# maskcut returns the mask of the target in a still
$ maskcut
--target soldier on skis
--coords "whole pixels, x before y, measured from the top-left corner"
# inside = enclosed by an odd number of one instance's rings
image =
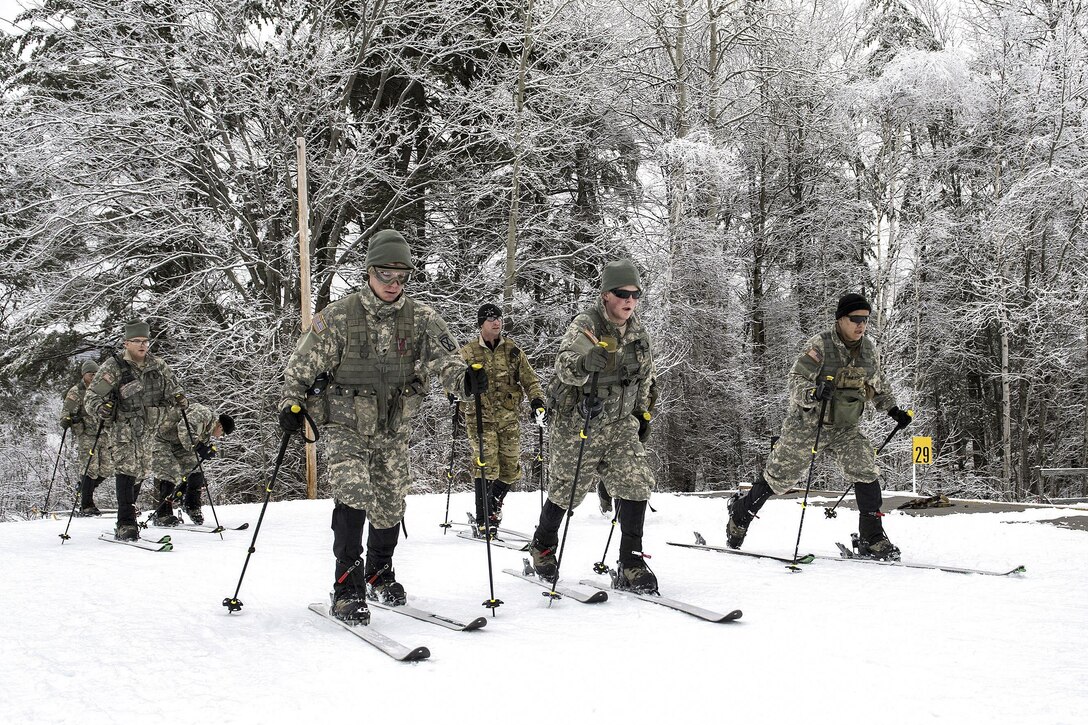
[[[196,525],[204,523],[201,504],[201,491],[206,481],[197,463],[215,457],[217,450],[212,439],[228,435],[234,430],[234,419],[225,413],[217,415],[205,405],[193,403],[187,407],[184,419],[177,408],[169,413],[157,433],[153,455],[152,474],[157,487],[158,506],[153,514],[152,522],[155,526],[166,527],[178,525],[182,521],[172,513],[176,486],[184,487],[184,493],[179,493],[183,510]]]
[[[302,430],[308,391],[322,375],[322,399],[310,401],[316,422],[321,423],[335,504],[332,516],[335,575],[332,614],[345,621],[364,624],[370,620],[366,597],[394,605],[406,603],[405,589],[396,579],[392,562],[410,483],[408,448],[412,417],[420,407],[431,376],[436,376],[447,392],[458,392],[463,399],[472,385],[486,387],[486,376],[468,371],[445,321],[430,307],[403,293],[414,268],[409,245],[399,232],[384,229],[372,237],[366,254],[367,286],[333,303],[314,316],[311,328],[299,340],[286,369],[279,422],[286,433]],[[363,526],[370,519],[365,564],[361,559]]]
[[[635,313],[642,293],[641,278],[632,260],[610,261],[603,270],[601,292],[594,305],[574,318],[561,342],[549,395],[554,412],[550,438],[550,476],[548,493],[530,549],[535,569],[542,578],[550,579],[557,574],[556,550],[560,525],[570,503],[586,416],[591,430],[583,452],[572,506],[577,506],[593,486],[593,473],[597,474],[608,492],[615,496],[621,535],[617,586],[645,593],[658,591],[657,578],[644,561],[642,546],[644,517],[654,481],[644,444],[649,435],[650,390],[654,375],[650,336]]]
[[[89,386],[85,397],[84,410],[91,419],[101,421],[103,429],[109,428],[111,449],[115,472],[118,505],[116,538],[135,542],[139,537],[135,506],[139,483],[150,474],[156,432],[171,410],[188,404],[170,367],[159,357],[151,353],[150,327],[146,321],[136,320],[125,325],[123,355],[112,354],[100,367]]]
[[[97,418],[87,418],[84,414],[84,400],[88,386],[100,367],[94,360],[86,360],[81,364],[81,380],[68,390],[63,401],[59,423],[61,427],[70,430],[73,436],[72,449],[75,453],[75,464],[81,477],[78,484],[79,502],[79,515],[84,516],[100,516],[101,512],[94,503],[94,491],[104,478],[113,474],[112,462],[109,450],[109,433],[104,428],[95,446],[95,437],[98,427]]]
[[[476,535],[483,535],[488,529],[484,497],[489,496],[490,528],[495,529],[502,521],[502,507],[506,494],[521,478],[519,409],[524,398],[529,397],[533,419],[538,426],[544,427],[546,412],[540,383],[523,350],[510,338],[503,335],[503,316],[498,306],[487,302],[479,308],[477,318],[481,335],[461,348],[460,353],[468,365],[478,364],[483,368],[489,381],[488,390],[480,396],[483,416],[484,479],[476,478]],[[473,400],[465,404],[466,430],[474,460],[481,460],[480,443],[477,439],[476,412]]]
[[[848,481],[853,481],[859,514],[859,555],[882,559],[899,559],[900,551],[888,538],[882,526],[880,474],[872,445],[857,427],[868,400],[903,427],[910,423],[912,415],[898,407],[878,360],[875,345],[865,334],[870,320],[871,306],[861,294],[845,294],[838,302],[835,323],[831,329],[810,338],[795,362],[788,378],[790,405],[777,442],[752,488],[743,496],[736,494],[728,503],[727,544],[736,550],[741,547],[751,522],[769,497],[786,493],[799,479],[812,460],[812,448],[820,428],[819,453],[829,453]],[[826,411],[821,423],[820,410],[824,402]]]

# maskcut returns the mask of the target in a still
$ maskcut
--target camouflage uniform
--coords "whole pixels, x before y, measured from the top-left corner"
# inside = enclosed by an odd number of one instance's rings
[[[96,448],[95,437],[98,432],[99,420],[97,416],[87,416],[84,412],[83,403],[87,388],[81,380],[67,391],[62,405],[61,420],[67,419],[72,422],[69,427],[73,441],[72,450],[76,469],[81,477],[86,469],[87,478],[98,481],[113,474],[108,426],[103,426]],[[94,456],[90,455],[94,448]]]
[[[500,338],[494,350],[489,348],[480,337],[461,348],[460,353],[468,365],[481,364],[487,375],[488,389],[481,394],[485,472],[486,479],[512,485],[522,478],[520,459],[520,429],[518,415],[523,399],[543,399],[543,393],[537,377],[523,351],[509,338]],[[465,427],[474,462],[480,459],[479,443],[477,439],[475,400],[465,402]]]
[[[835,396],[828,402],[820,437],[819,453],[829,454],[849,481],[874,481],[880,476],[871,442],[857,428],[867,400],[871,400],[878,410],[885,412],[896,405],[888,383],[878,365],[875,347],[868,337],[863,337],[851,351],[833,329],[809,339],[789,375],[790,406],[778,440],[768,459],[763,476],[776,495],[784,494],[800,479],[809,466],[819,418],[820,402],[813,399],[812,394],[818,380],[828,375],[835,377]]]
[[[89,419],[102,420],[100,412],[106,404],[112,407],[112,415],[106,422],[110,435],[110,447],[118,484],[118,523],[135,524],[135,487],[150,473],[157,429],[167,418],[169,411],[176,406],[175,396],[182,391],[173,373],[161,358],[148,353],[142,365],[135,363],[126,353],[124,357],[112,356],[103,363],[88,388],[84,402],[84,410]]]
[[[603,411],[590,422],[591,432],[585,446],[574,504],[575,508],[593,487],[593,473],[597,473],[610,495],[631,501],[649,500],[654,481],[647,459],[646,449],[638,437],[639,423],[634,413],[651,410],[650,390],[655,375],[648,334],[635,314],[629,319],[623,334],[606,317],[602,303],[599,299],[594,308],[578,315],[570,325],[560,345],[549,403],[555,412],[549,439],[549,480],[548,499],[564,509],[569,503],[584,417],[578,412],[578,403],[590,390],[590,376],[578,370],[578,360],[593,344],[582,331],[589,330],[601,341],[608,343],[608,365],[599,375],[597,395],[604,403]]]
[[[332,375],[323,405],[314,401],[307,408],[325,422],[323,437],[335,499],[368,513],[371,524],[381,529],[397,525],[403,517],[410,480],[408,445],[411,419],[418,409],[427,390],[429,375],[437,375],[447,391],[458,387],[466,367],[457,353],[457,346],[442,318],[429,306],[402,295],[395,302],[386,304],[367,288],[331,304],[314,317],[312,329],[301,337],[287,366],[282,405],[306,404],[306,392],[318,375],[327,371]]]

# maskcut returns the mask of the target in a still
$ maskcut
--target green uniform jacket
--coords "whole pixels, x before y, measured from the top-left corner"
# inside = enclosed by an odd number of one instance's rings
[[[481,364],[487,375],[488,387],[481,397],[484,424],[516,422],[521,403],[526,397],[530,400],[544,397],[538,378],[523,351],[509,338],[501,338],[493,351],[478,337],[461,348],[460,355],[468,365]],[[466,415],[469,420],[469,430],[473,429],[475,417],[475,403],[472,399],[464,404]]]
[[[885,411],[896,405],[890,386],[879,366],[875,344],[867,337],[862,337],[861,344],[851,351],[843,342],[834,328],[812,337],[805,343],[804,350],[795,362],[789,376],[790,407],[807,411],[820,407],[813,397],[814,387],[819,379],[831,375],[835,380],[836,389],[824,419],[826,426],[845,427],[857,425],[867,401],[871,400],[878,410]]]

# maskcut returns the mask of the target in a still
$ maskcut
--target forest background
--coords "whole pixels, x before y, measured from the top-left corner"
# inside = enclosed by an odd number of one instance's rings
[[[1040,485],[1039,466],[1088,466],[1088,240],[1085,235],[1088,78],[1088,9],[1073,1],[779,0],[21,0],[27,10],[0,31],[0,515],[22,517],[42,505],[57,451],[60,396],[76,381],[79,362],[117,349],[124,321],[138,315],[151,321],[155,347],[179,375],[190,398],[232,413],[240,426],[211,473],[218,502],[260,500],[279,439],[276,412],[284,365],[300,333],[296,137],[306,140],[312,280],[317,310],[366,281],[361,264],[370,235],[384,227],[407,234],[422,268],[407,292],[437,308],[463,343],[476,334],[475,309],[486,300],[503,305],[508,330],[547,382],[560,336],[574,314],[592,302],[604,261],[630,255],[644,271],[646,293],[639,311],[652,333],[661,393],[649,446],[660,490],[695,491],[752,480],[787,409],[785,377],[806,338],[829,327],[838,296],[858,291],[874,302],[872,335],[901,405],[917,412],[910,433],[933,436],[936,463],[924,470],[924,486],[962,495],[1007,499],[1080,494],[1081,481]],[[412,450],[415,491],[444,491],[452,436],[448,402],[436,393],[415,420]],[[904,434],[881,455],[888,488],[910,487],[910,437]],[[301,446],[293,447],[273,498],[305,496]],[[871,413],[865,430],[880,440],[894,422]],[[842,486],[836,471],[817,465],[816,486]],[[53,491],[72,490],[76,463],[70,460]],[[526,461],[536,454],[536,436],[526,426]]]

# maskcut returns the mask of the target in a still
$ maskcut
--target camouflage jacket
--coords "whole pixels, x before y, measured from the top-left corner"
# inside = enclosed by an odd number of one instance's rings
[[[169,367],[160,357],[148,353],[142,366],[126,357],[110,356],[101,366],[88,387],[84,400],[84,412],[90,419],[100,420],[99,409],[108,402],[113,406],[114,414],[107,424],[138,419],[146,426],[157,428],[163,421],[169,409],[176,407],[175,396],[182,389]]]
[[[880,367],[874,343],[867,337],[861,338],[861,344],[853,350],[847,348],[834,328],[812,337],[806,342],[802,353],[795,362],[789,375],[789,395],[791,405],[808,412],[820,406],[812,397],[817,381],[827,376],[834,377],[836,389],[825,416],[825,424],[841,426],[856,425],[867,401],[871,400],[878,410],[885,411],[896,405],[890,386]]]
[[[531,400],[544,397],[538,378],[524,352],[510,338],[502,337],[492,351],[479,336],[461,348],[460,354],[468,365],[481,364],[487,375],[488,389],[480,396],[484,422],[489,423],[516,419],[518,410],[525,397]],[[475,420],[475,401],[468,401],[464,406],[467,416]]]
[[[331,304],[314,316],[311,329],[300,338],[287,366],[281,400],[281,408],[292,404],[307,405],[307,392],[319,375],[329,373],[331,380],[326,387],[328,421],[359,428],[360,433],[371,435],[380,430],[397,430],[402,420],[409,418],[418,406],[430,376],[437,376],[445,391],[463,396],[464,362],[457,353],[458,347],[445,322],[431,306],[412,300],[413,318],[410,325],[414,338],[403,346],[415,356],[416,381],[405,389],[392,390],[391,399],[379,399],[363,396],[362,391],[345,390],[336,385],[336,373],[348,350],[351,327],[360,308],[369,331],[368,352],[380,358],[404,343],[396,338],[398,314],[409,298],[404,294],[392,303],[382,302],[367,286],[360,290]],[[320,424],[324,414],[315,416]]]
[[[87,435],[89,428],[91,436],[97,428],[97,422],[89,426],[85,417],[83,407],[84,398],[87,388],[81,379],[77,384],[72,386],[67,392],[63,401],[59,421],[63,425],[65,419],[69,420],[72,434],[78,436]]]

